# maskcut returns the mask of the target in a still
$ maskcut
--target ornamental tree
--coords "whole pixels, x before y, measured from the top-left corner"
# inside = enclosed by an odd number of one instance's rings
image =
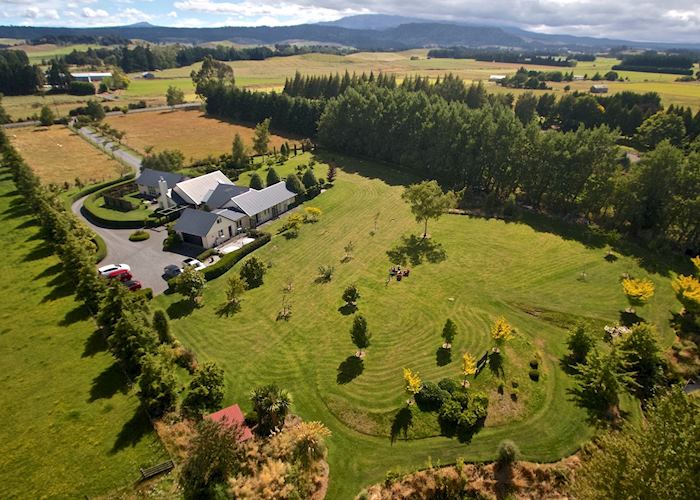
[[[401,198],[410,205],[411,211],[417,222],[424,224],[423,238],[427,238],[427,226],[430,219],[438,220],[447,210],[456,206],[456,195],[451,191],[444,193],[436,181],[433,180],[411,185],[405,188]]]
[[[456,325],[452,320],[448,318],[443,328],[442,333],[442,337],[445,342],[443,345],[444,348],[449,349],[451,348],[451,345],[457,333],[457,329]]]
[[[354,284],[347,286],[344,291],[342,297],[343,301],[348,305],[356,305],[356,302],[360,299],[360,295],[358,287]]]
[[[249,158],[242,138],[239,133],[236,133],[233,140],[232,149],[232,162],[235,167],[240,168],[246,168],[249,164]]]
[[[477,371],[477,367],[476,358],[469,353],[464,353],[462,360],[462,372],[464,376],[464,385],[467,386],[468,384],[467,377],[475,375]]]
[[[274,385],[266,385],[254,389],[251,393],[251,398],[253,409],[256,413],[258,417],[258,426],[255,430],[260,434],[266,436],[276,429],[282,428],[285,418],[291,407],[292,403],[292,396],[287,390],[281,389]]]
[[[270,135],[270,125],[271,119],[267,118],[256,125],[253,146],[255,152],[260,155],[265,155],[268,151],[269,147]]]
[[[574,363],[585,363],[586,358],[591,349],[595,346],[596,340],[592,333],[588,330],[584,324],[579,324],[571,330],[567,339],[567,345],[570,351],[570,360]]]
[[[350,333],[352,341],[358,349],[357,357],[363,357],[364,351],[370,344],[371,338],[371,334],[368,330],[366,319],[361,315],[356,315],[354,318],[352,327]]]
[[[408,368],[403,368],[403,374],[405,385],[405,390],[410,396],[409,404],[413,399],[418,392],[420,392],[423,387],[422,381],[418,373],[413,371]]]
[[[151,417],[159,417],[168,411],[174,408],[177,400],[177,384],[174,374],[174,370],[170,363],[169,358],[153,354],[146,354],[141,361],[141,374],[138,380],[139,389],[138,396],[142,404],[147,410]]]
[[[199,302],[201,298],[206,285],[206,281],[202,273],[191,266],[185,266],[182,272],[176,279],[176,288],[178,292],[187,297],[190,301],[195,303]]]
[[[266,182],[267,186],[271,186],[280,182],[280,178],[278,174],[274,168],[269,168],[267,174],[266,178]]]
[[[264,187],[263,182],[260,176],[257,172],[254,172],[251,177],[250,179],[249,186],[251,189],[258,190],[262,190]]]
[[[655,289],[654,283],[648,279],[643,279],[625,278],[622,282],[624,292],[631,306],[642,306],[648,302],[653,297]]]
[[[495,352],[499,352],[501,347],[506,343],[504,342],[511,340],[514,332],[513,328],[507,321],[504,317],[498,317],[491,329],[491,335],[493,339],[496,344]]]
[[[266,271],[266,267],[262,260],[254,256],[253,256],[244,263],[240,271],[240,278],[245,281],[248,289],[256,288],[262,285]]]
[[[182,402],[183,409],[187,414],[198,417],[205,413],[219,409],[223,401],[224,395],[224,371],[213,362],[208,362],[197,368],[189,385],[189,390],[187,395]]]
[[[242,278],[234,274],[228,279],[226,293],[227,301],[226,303],[229,308],[234,311],[239,311],[242,300],[242,296],[247,288],[247,282]]]
[[[672,281],[672,286],[677,298],[681,303],[686,311],[692,314],[696,314],[700,313],[700,280],[692,276],[679,275]]]

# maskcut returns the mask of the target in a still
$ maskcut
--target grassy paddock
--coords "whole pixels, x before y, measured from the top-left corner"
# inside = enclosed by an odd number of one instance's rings
[[[66,181],[72,184],[77,177],[85,184],[103,181],[117,177],[123,172],[124,167],[119,163],[92,146],[65,126],[53,126],[49,127],[29,127],[9,130],[8,134],[13,144],[43,182],[61,184]]]
[[[666,322],[674,304],[667,274],[656,274],[641,268],[636,258],[622,255],[613,264],[605,260],[607,248],[590,242],[584,244],[576,230],[562,238],[542,224],[512,223],[453,215],[429,225],[430,242],[445,252],[447,259],[408,265],[413,269],[406,281],[385,283],[392,260],[386,251],[401,245],[407,255],[421,254],[420,246],[406,239],[420,231],[400,197],[402,185],[414,179],[385,167],[338,156],[342,168],[334,187],[307,204],[323,209],[320,223],[303,225],[296,240],[278,236],[254,254],[270,265],[263,287],[245,293],[242,310],[230,318],[216,313],[225,300],[225,276],[208,284],[203,308],[192,311],[178,294],[155,299],[169,312],[176,337],[197,352],[200,361],[214,360],[226,370],[226,404],[237,402],[249,411],[248,391],[255,385],[273,382],[290,389],[295,399],[294,410],[305,419],[324,421],[334,433],[328,442],[331,469],[330,498],[351,498],[363,485],[381,480],[388,469],[412,470],[428,463],[448,463],[460,456],[475,461],[493,459],[501,439],[514,439],[528,460],[552,461],[572,452],[593,433],[585,412],[571,401],[572,380],[558,364],[565,353],[565,325],[583,319],[597,324],[616,323],[626,304],[618,279],[623,272],[655,280],[658,295],[639,314],[660,325],[665,344],[672,341]],[[487,367],[471,385],[489,394],[490,406],[487,424],[468,444],[440,436],[435,414],[414,413],[413,424],[406,429],[407,441],[395,418],[405,403],[401,368],[417,369],[424,381],[459,376],[460,355],[467,350],[479,358],[491,345],[489,325],[500,315],[505,315],[518,331],[516,339],[506,346],[503,373],[498,376]],[[358,310],[366,316],[373,338],[363,364],[357,365],[349,335],[352,317],[342,306],[341,292],[349,283],[357,283],[362,295]],[[456,322],[459,331],[449,358],[439,351],[441,327],[448,316]],[[293,284],[291,321],[276,321],[282,302],[282,288],[291,280]],[[317,283],[319,265],[334,265],[335,271],[331,283]],[[541,379],[535,383],[528,378],[529,361],[537,355],[540,360]],[[348,240],[356,245],[352,261],[341,263]],[[520,384],[517,403],[509,397],[513,379]],[[276,221],[263,229],[275,235],[282,221]],[[326,177],[326,164],[316,165],[316,176]],[[506,388],[502,396],[497,389],[502,380]],[[230,272],[239,272],[240,262]]]
[[[209,117],[198,111],[187,110],[132,114],[108,117],[105,121],[113,127],[126,133],[124,141],[129,147],[141,152],[148,146],[154,146],[155,151],[166,149],[179,149],[189,159],[200,159],[210,155],[217,155],[230,152],[235,133],[240,134],[246,146],[251,150],[254,133],[254,126],[236,124]],[[272,134],[270,142],[270,148],[274,147],[278,149],[285,142],[293,143],[296,139]]]
[[[0,410],[0,498],[71,498],[99,496],[134,483],[139,477],[139,467],[149,466],[164,460],[166,456],[148,421],[140,411],[138,402],[95,328],[94,322],[75,299],[58,260],[38,234],[38,226],[22,203],[6,171],[0,169],[0,237],[5,256],[0,265],[11,290],[0,302],[0,361],[3,387]]]

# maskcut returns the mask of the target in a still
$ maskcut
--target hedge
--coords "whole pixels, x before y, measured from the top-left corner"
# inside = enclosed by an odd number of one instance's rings
[[[133,242],[138,242],[148,240],[150,237],[150,233],[144,230],[138,230],[134,232],[129,236],[129,240]]]
[[[133,173],[126,176],[92,185],[85,188],[75,194],[71,198],[71,204],[74,203],[83,197],[105,188],[113,186],[133,179],[135,176]]]
[[[123,184],[133,182],[133,178],[130,177],[119,182],[113,182],[91,193],[85,200],[83,204],[84,214],[87,219],[97,225],[117,229],[140,229],[147,223],[147,219],[133,220],[120,220],[106,219],[94,213],[93,206],[98,199],[102,196],[104,191]]]
[[[204,277],[208,281],[215,279],[226,273],[229,270],[239,261],[252,252],[268,243],[271,239],[271,235],[268,233],[262,233],[257,239],[241,248],[223,256],[220,260],[203,270]]]
[[[106,256],[107,250],[106,244],[103,238],[98,234],[94,232],[94,237],[92,240],[96,246],[96,253],[95,258],[97,263],[101,262]]]

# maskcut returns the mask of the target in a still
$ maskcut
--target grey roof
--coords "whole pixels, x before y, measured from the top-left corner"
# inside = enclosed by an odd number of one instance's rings
[[[224,206],[231,201],[232,198],[248,191],[250,188],[238,186],[231,184],[219,184],[217,187],[207,193],[203,199],[204,203],[211,209],[216,209]]]
[[[178,183],[174,188],[180,196],[188,202],[188,204],[199,205],[204,202],[204,198],[210,191],[214,191],[219,184],[226,184],[231,185],[234,183],[224,175],[221,171],[217,170],[201,176]]]
[[[242,211],[248,215],[253,216],[283,202],[294,198],[297,195],[287,189],[284,180],[273,185],[260,190],[251,189],[244,193],[237,196],[232,199],[233,203]]]
[[[235,222],[246,215],[229,210],[221,210],[214,212],[210,212],[190,208],[186,208],[182,213],[175,225],[173,229],[177,232],[185,233],[197,236],[206,236],[219,217],[223,217]]]
[[[149,187],[158,187],[158,183],[161,177],[167,182],[168,188],[172,188],[178,183],[183,181],[187,178],[180,174],[169,172],[155,170],[153,169],[145,168],[136,180],[136,185],[143,185]]]

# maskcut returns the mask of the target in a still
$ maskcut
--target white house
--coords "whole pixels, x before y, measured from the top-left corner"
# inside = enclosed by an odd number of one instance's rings
[[[184,242],[207,248],[212,248],[228,240],[240,232],[243,228],[243,219],[246,218],[245,214],[225,209],[218,210],[213,212],[186,208],[175,224],[174,229],[180,236]]]
[[[177,183],[172,189],[172,197],[174,202],[179,205],[187,205],[196,208],[202,205],[209,192],[213,191],[221,184],[229,185],[233,186],[233,182],[224,175],[221,171],[218,170],[213,172]]]
[[[592,85],[590,89],[591,94],[592,93],[607,93],[609,88],[605,85],[596,84],[598,85]]]

